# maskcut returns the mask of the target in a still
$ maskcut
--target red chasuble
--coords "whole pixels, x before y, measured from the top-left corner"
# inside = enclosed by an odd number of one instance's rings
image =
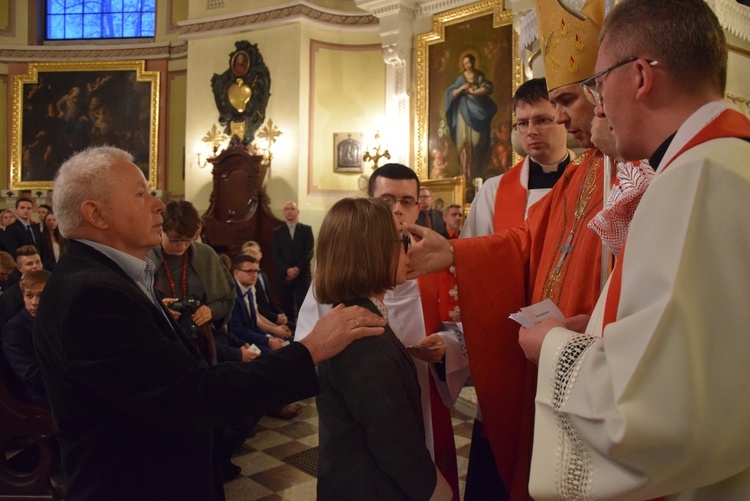
[[[434,381],[432,371],[429,375],[430,395],[430,409],[423,409],[423,412],[431,412],[432,418],[432,428],[435,458],[435,464],[452,487],[454,501],[459,500],[457,458],[450,409],[444,405]],[[443,330],[440,309],[440,272],[418,277],[418,283],[423,313],[426,336]]]
[[[567,317],[581,313],[591,314],[600,292],[601,240],[586,224],[601,210],[603,194],[603,154],[591,148],[572,161],[551,192],[530,208],[527,221],[522,221],[526,200],[524,195],[522,209],[515,207],[512,211],[516,216],[506,217],[500,228],[496,209],[495,234],[484,237],[453,241],[461,312],[471,371],[483,417],[483,422],[502,479],[511,500],[530,500],[528,485],[532,448],[536,366],[527,361],[518,343],[518,324],[507,317],[522,307],[550,297]],[[504,177],[519,168],[514,168],[502,178],[497,197],[501,200]]]

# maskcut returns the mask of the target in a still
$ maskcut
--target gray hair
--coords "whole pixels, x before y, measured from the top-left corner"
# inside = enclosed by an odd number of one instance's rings
[[[70,238],[72,232],[80,226],[82,221],[81,205],[86,200],[104,201],[114,187],[109,171],[115,164],[123,162],[132,162],[133,158],[129,153],[114,147],[102,146],[87,149],[76,154],[65,162],[60,168],[55,178],[53,190],[53,209],[58,221],[58,228],[63,237]]]

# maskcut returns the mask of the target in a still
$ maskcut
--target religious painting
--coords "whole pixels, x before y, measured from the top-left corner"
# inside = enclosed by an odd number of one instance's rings
[[[233,72],[236,76],[241,77],[246,74],[249,70],[251,65],[250,56],[247,51],[240,50],[233,55],[231,59],[231,67]]]
[[[363,172],[363,133],[349,132],[351,133],[334,133],[334,172],[355,172],[359,173]]]
[[[13,94],[11,163],[11,189],[50,189],[59,166],[74,153],[93,146],[110,145],[131,152],[135,163],[142,170],[151,189],[157,188],[157,159],[159,80],[159,71],[145,71],[145,61],[108,61],[85,63],[29,63],[27,73],[13,76],[12,90]]]
[[[433,19],[433,31],[417,36],[417,136],[416,169],[421,179],[442,179],[460,176],[465,180],[467,204],[472,200],[479,179],[483,180],[507,171],[514,163],[514,154],[511,144],[512,96],[522,77],[522,67],[518,53],[518,40],[512,26],[512,13],[503,9],[503,0],[487,0],[437,15]]]
[[[462,175],[452,178],[432,179],[420,181],[420,187],[425,187],[430,189],[432,200],[432,208],[442,211],[451,204],[457,204],[464,208],[465,192],[465,179]]]

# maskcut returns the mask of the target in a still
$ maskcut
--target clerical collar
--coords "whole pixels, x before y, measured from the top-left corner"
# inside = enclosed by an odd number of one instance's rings
[[[657,170],[662,160],[675,136],[677,132],[675,132],[664,141],[655,151],[649,159],[649,165],[655,170]]]
[[[557,171],[549,172],[550,173],[544,172],[540,164],[536,162],[529,156],[529,170],[528,189],[543,189],[552,188],[557,181],[561,178],[566,168],[570,161],[570,156],[568,153],[564,160],[558,164],[558,168]]]

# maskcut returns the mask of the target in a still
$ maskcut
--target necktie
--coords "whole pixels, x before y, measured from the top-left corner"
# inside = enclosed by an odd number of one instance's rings
[[[31,226],[32,225],[27,225],[26,228],[27,233],[29,237],[29,238],[33,245],[36,245],[36,243]]]
[[[429,211],[424,211],[426,227],[432,229],[432,224],[430,215]]]
[[[246,302],[248,309],[250,317],[251,323],[251,327],[253,330],[257,330],[257,316],[255,311],[254,300],[252,290],[248,288],[246,292],[245,291]]]
[[[290,236],[293,241],[294,237],[294,231],[295,227],[294,225],[291,225],[289,226]]]

